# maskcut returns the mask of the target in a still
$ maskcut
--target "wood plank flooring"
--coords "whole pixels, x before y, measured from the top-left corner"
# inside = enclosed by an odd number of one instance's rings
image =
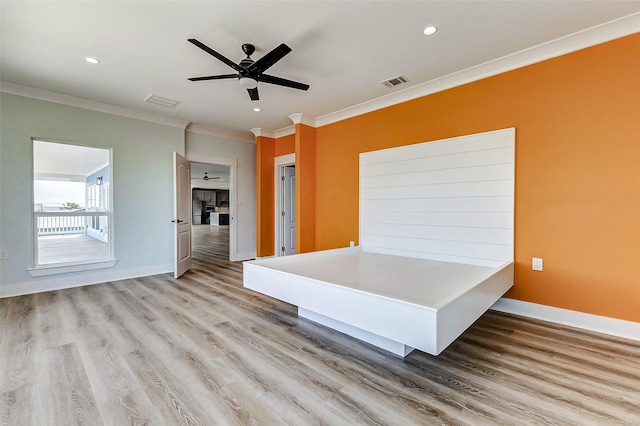
[[[437,358],[415,350],[405,360],[337,332],[296,317],[296,308],[242,288],[242,263],[228,262],[228,227],[195,226],[193,269],[177,281],[167,274],[0,300],[1,425],[439,425],[553,424],[564,425],[640,425],[640,343],[491,311],[487,313]]]
[[[38,237],[38,263],[42,265],[65,262],[78,261],[91,261],[108,259],[111,256],[109,252],[110,248],[108,243],[102,242],[85,234],[70,234],[68,235],[49,235]]]

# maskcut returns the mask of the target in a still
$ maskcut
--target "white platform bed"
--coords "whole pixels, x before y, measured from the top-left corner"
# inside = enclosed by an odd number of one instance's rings
[[[360,154],[360,246],[245,262],[243,286],[297,306],[299,315],[368,342],[403,357],[415,349],[438,355],[500,298],[513,284],[513,206],[515,129],[498,131]]]

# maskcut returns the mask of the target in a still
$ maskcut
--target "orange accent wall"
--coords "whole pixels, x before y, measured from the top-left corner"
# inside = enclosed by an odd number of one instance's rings
[[[276,139],[275,150],[275,157],[280,156],[295,153],[295,134],[292,134]]]
[[[257,223],[256,224],[256,256],[261,257],[274,255],[274,199],[275,195],[274,190],[274,160],[276,142],[275,139],[262,136],[256,137],[256,204],[257,213],[256,216]]]
[[[350,240],[358,241],[358,153],[367,151],[511,127],[516,127],[515,286],[506,296],[515,299],[609,317],[640,322],[640,33],[404,103],[315,129],[315,250],[347,246]],[[531,271],[531,257],[544,257],[544,272]]]

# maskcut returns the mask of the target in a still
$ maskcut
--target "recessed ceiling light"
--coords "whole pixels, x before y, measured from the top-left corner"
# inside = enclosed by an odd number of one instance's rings
[[[101,62],[97,59],[92,57],[87,57],[86,56],[85,61],[92,64],[97,64]]]
[[[433,26],[429,26],[424,29],[423,34],[429,36],[427,35],[432,35],[436,33],[437,31],[437,27]]]
[[[256,112],[260,112],[261,110],[261,109],[257,107],[252,109],[254,110],[252,111]]]

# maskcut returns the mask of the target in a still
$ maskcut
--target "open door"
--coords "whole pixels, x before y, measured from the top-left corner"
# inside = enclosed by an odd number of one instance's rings
[[[172,221],[175,225],[174,254],[174,277],[178,278],[191,268],[191,194],[190,161],[176,152],[174,152],[174,218]]]
[[[295,249],[295,165],[284,166],[283,175],[283,209],[282,213],[283,223],[282,227],[283,231],[283,255],[290,255],[295,254],[296,250]]]

